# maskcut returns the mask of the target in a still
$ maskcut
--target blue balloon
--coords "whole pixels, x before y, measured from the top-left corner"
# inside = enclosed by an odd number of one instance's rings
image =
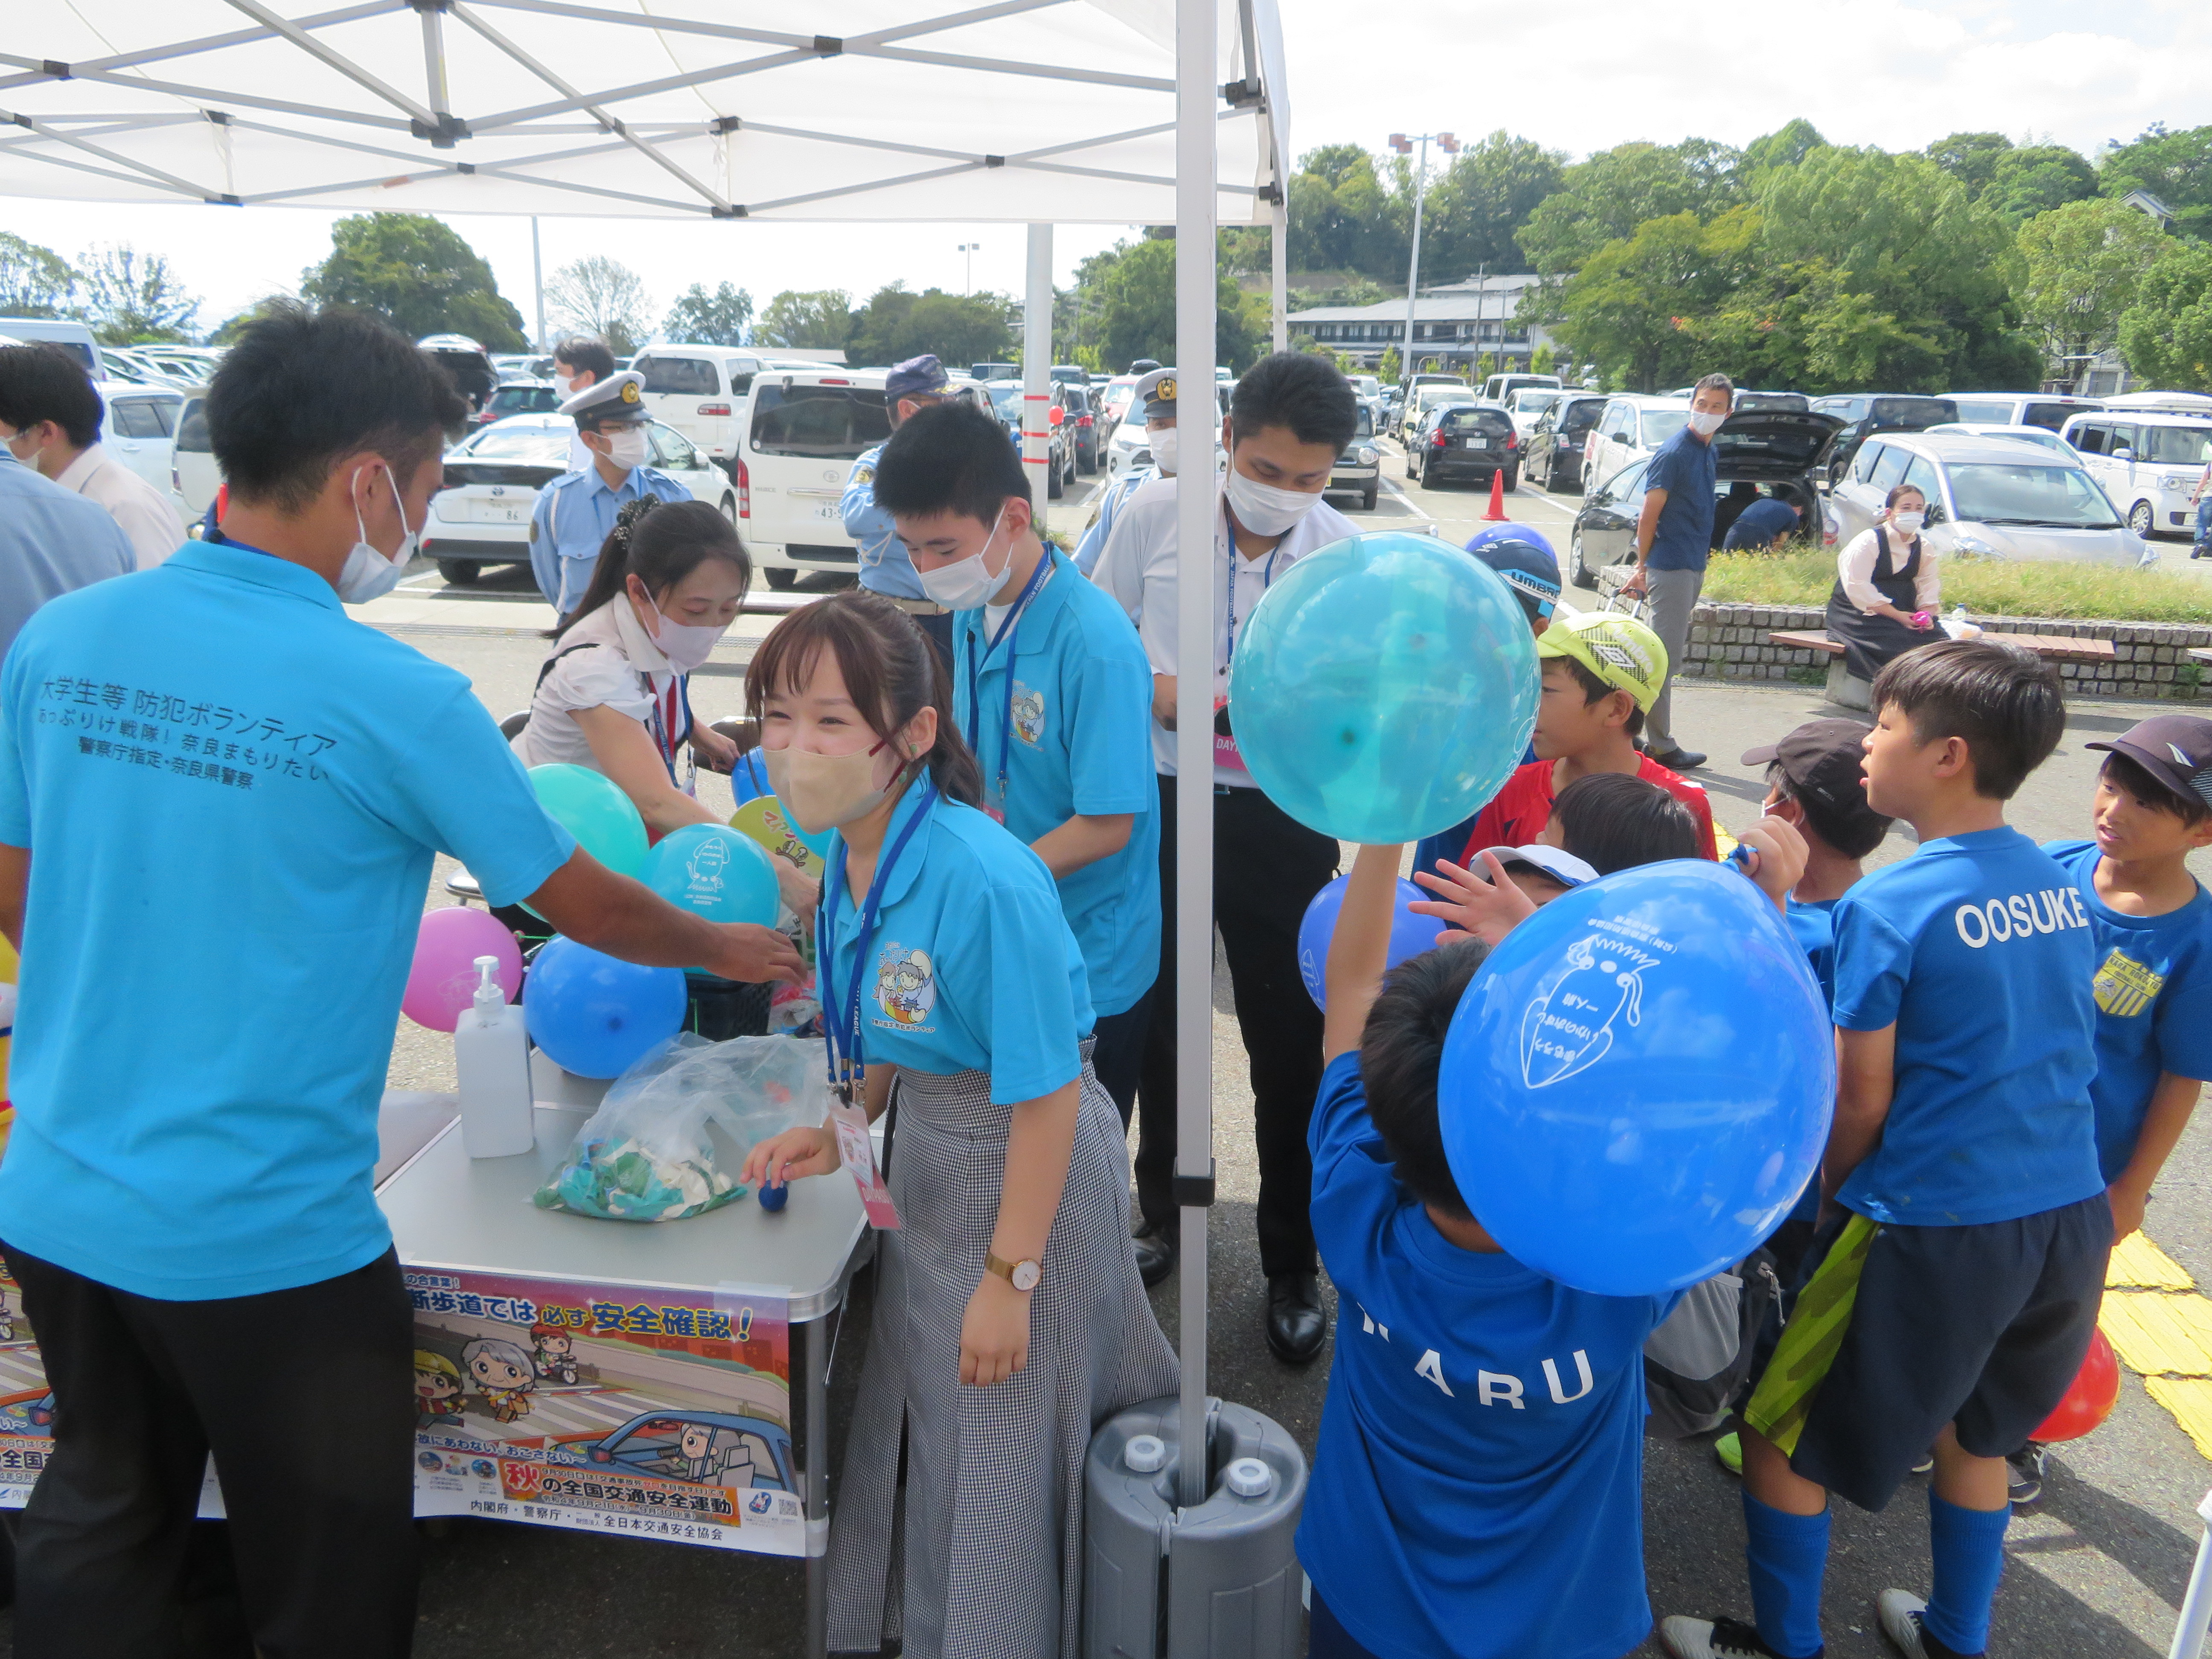
[[[749,800],[773,793],[761,751],[756,748],[739,757],[734,764],[730,777],[733,806],[741,805]]]
[[[1316,1006],[1326,1012],[1325,967],[1328,951],[1350,877],[1336,877],[1316,894],[1304,913],[1298,934],[1298,965],[1302,981]],[[1386,966],[1391,967],[1434,947],[1445,926],[1441,919],[1412,913],[1407,908],[1410,902],[1432,897],[1411,882],[1398,880]]]
[[[713,922],[774,926],[781,909],[780,889],[770,854],[755,841],[725,825],[697,823],[672,831],[649,849],[637,878],[662,897]]]
[[[1239,631],[1230,674],[1229,710],[1237,744],[1255,782],[1293,819],[1338,840],[1373,845],[1415,842],[1469,818],[1494,796],[1520,761],[1534,727],[1540,674],[1532,634],[1518,598],[1497,574],[1449,544],[1423,535],[1389,531],[1354,536],[1304,556],[1277,579]]]
[[[1449,1164],[1470,1210],[1508,1254],[1532,1269],[1582,1291],[1610,1295],[1651,1295],[1690,1285],[1740,1261],[1786,1216],[1819,1164],[1832,1111],[1836,1074],[1829,1013],[1805,959],[1771,902],[1735,869],[1705,860],[1674,860],[1619,872],[1553,900],[1508,933],[1468,987],[1448,1030],[1439,1073],[1439,1117]]]
[[[648,968],[629,963],[557,935],[541,947],[529,969],[522,993],[526,1029],[534,1042],[565,1070],[582,1077],[613,1079],[655,1044],[676,1034],[684,1026],[688,999],[684,971],[676,968]]]
[[[1479,531],[1466,542],[1463,550],[1473,554],[1481,546],[1498,541],[1518,540],[1528,542],[1540,548],[1556,561],[1556,550],[1545,535],[1533,525],[1516,522],[1491,526]]]

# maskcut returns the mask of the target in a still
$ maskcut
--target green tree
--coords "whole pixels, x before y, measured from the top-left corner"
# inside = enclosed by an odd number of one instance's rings
[[[302,274],[301,295],[313,305],[342,305],[380,315],[411,338],[447,331],[465,334],[494,351],[519,351],[526,348],[520,312],[500,295],[491,268],[465,240],[441,221],[427,214],[375,213],[343,218],[332,228],[333,252]]]
[[[1601,246],[1563,286],[1559,331],[1576,354],[1620,371],[1630,386],[1647,392],[1687,377],[1699,364],[1699,319],[1714,313],[1738,285],[1743,273],[1720,251],[1741,243],[1741,221],[1751,210],[1735,210],[1718,238],[1692,211],[1645,219],[1632,235]]]
[[[201,301],[184,289],[165,256],[143,254],[127,243],[90,249],[81,264],[77,314],[92,326],[101,344],[125,345],[135,342],[179,342],[191,338]]]
[[[1536,348],[1532,355],[1529,364],[1529,372],[1539,374],[1547,374],[1554,373],[1557,368],[1556,356],[1552,347],[1547,343]]]
[[[2019,294],[2022,316],[2054,369],[2071,379],[2066,359],[2094,356],[2118,343],[2120,316],[2133,304],[2141,279],[2172,240],[2150,217],[2122,203],[2101,197],[2075,201],[2028,220],[2017,234],[2026,275]]]
[[[606,255],[589,255],[558,268],[545,288],[546,298],[562,331],[601,339],[617,356],[632,355],[651,335],[651,299],[640,276],[622,262]]]
[[[755,344],[825,349],[845,348],[850,340],[856,320],[849,292],[842,290],[787,291],[777,293],[764,309],[752,334]]]
[[[1424,204],[1423,268],[1453,279],[1486,265],[1492,272],[1511,268],[1520,259],[1515,236],[1544,200],[1559,189],[1565,169],[1563,155],[1499,130],[1463,149],[1431,186]],[[1409,252],[1412,204],[1408,197],[1393,202],[1393,222],[1402,227],[1401,240]]]
[[[1376,171],[1375,158],[1358,145],[1340,144],[1322,147],[1303,157],[1287,190],[1288,264],[1295,270],[1354,270],[1370,276],[1385,277],[1405,270],[1405,243],[1390,221],[1389,193]]]
[[[2203,242],[2169,240],[2154,264],[2139,280],[2134,301],[2120,319],[2118,331],[2119,348],[2134,374],[2166,389],[2212,392],[2212,247]]]
[[[1955,132],[1929,145],[1923,155],[1947,173],[1958,179],[1966,189],[1970,200],[1978,198],[1991,179],[1999,160],[2014,148],[2011,140],[1999,132]]]
[[[1809,122],[1798,117],[1774,132],[1753,140],[1742,151],[1741,168],[1746,178],[1765,167],[1796,166],[1812,150],[1826,146],[1826,141]]]
[[[1399,345],[1393,344],[1387,347],[1381,356],[1377,368],[1378,379],[1386,385],[1396,382],[1402,378],[1403,365]]]
[[[2135,140],[2126,144],[2116,144],[2102,157],[2099,182],[2104,194],[2120,198],[2136,189],[2148,191],[2173,213],[2176,230],[2196,236],[2212,234],[2212,125],[2170,132],[2162,123],[2154,123]]]
[[[877,291],[857,317],[848,348],[848,361],[890,364],[928,352],[955,368],[979,361],[1000,360],[1011,346],[1018,307],[1000,295],[953,295],[934,287],[917,295],[896,282]]]
[[[1079,275],[1099,291],[1098,320],[1105,361],[1110,366],[1148,356],[1169,363],[1175,360],[1175,283],[1176,244],[1174,239],[1147,237],[1086,261]],[[1228,271],[1217,270],[1217,361],[1239,372],[1266,349],[1269,331],[1263,319],[1256,327],[1245,296]],[[1261,319],[1266,317],[1267,297],[1256,295]]]
[[[1486,350],[1480,354],[1474,368],[1474,375],[1476,381],[1480,381],[1498,372],[1498,362],[1494,353]]]
[[[276,298],[264,298],[227,319],[208,335],[205,343],[215,346],[228,346],[235,343],[246,327],[267,315],[280,301]]]
[[[754,314],[754,303],[749,291],[724,282],[711,295],[696,283],[678,298],[661,325],[663,337],[679,343],[738,346],[745,345],[747,331]]]
[[[1632,238],[1646,221],[1688,213],[1703,219],[1733,205],[1739,188],[1738,170],[1726,150],[1699,139],[1680,145],[1666,147],[1644,143],[1626,143],[1565,168],[1560,189],[1545,199],[1518,232],[1518,243],[1538,273],[1556,276],[1577,270],[1608,242]]]
[[[2017,147],[1997,156],[1988,182],[1975,199],[2016,224],[2072,202],[2094,198],[2098,193],[2098,175],[2086,157],[2060,144]]]
[[[55,252],[9,233],[0,231],[0,315],[49,319],[63,315],[77,282],[77,273]]]

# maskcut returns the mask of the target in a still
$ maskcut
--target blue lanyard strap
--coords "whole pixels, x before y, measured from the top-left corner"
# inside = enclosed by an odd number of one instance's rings
[[[1229,544],[1229,560],[1227,589],[1227,654],[1232,659],[1235,647],[1237,623],[1235,590],[1240,554],[1236,545],[1233,522]],[[1262,578],[1263,594],[1271,586],[1273,568],[1280,550],[1279,538],[1275,547],[1270,550]]]
[[[844,888],[845,858],[832,857],[824,897],[817,914],[817,959],[823,992],[822,1004],[830,1085],[848,1104],[865,1078],[865,1063],[860,1055],[860,999],[867,955],[889,877],[916,830],[930,817],[939,793],[933,781],[925,781],[920,804],[878,866],[862,907],[848,998],[840,999],[836,988],[836,915]]]
[[[1051,550],[1048,547],[1014,602],[996,635],[990,637],[970,661],[968,728],[972,745],[980,752],[980,675],[1001,642],[1008,642],[1006,696],[999,768],[996,775],[998,801],[1005,802],[1010,769],[1015,692],[1014,664],[1018,648],[1018,629],[1026,609],[1049,575],[1053,566]]]

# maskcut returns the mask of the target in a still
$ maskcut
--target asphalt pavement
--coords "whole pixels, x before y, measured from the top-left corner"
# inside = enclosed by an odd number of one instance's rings
[[[574,1659],[645,1659],[646,1656],[799,1654],[803,1581],[793,1565],[699,1548],[465,1519],[425,1523],[426,1569],[416,1652],[425,1659],[526,1659],[553,1650]],[[2023,1659],[2151,1659],[2166,1653],[2201,1528],[2193,1510],[2212,1484],[2212,1464],[2130,1373],[2112,1419],[2092,1437],[2052,1451],[2044,1500],[2015,1516],[1990,1651]],[[1322,1411],[1329,1353],[1302,1370],[1275,1361],[1261,1339],[1264,1295],[1251,1217],[1257,1188],[1249,1082],[1225,975],[1216,962],[1214,1136],[1221,1198],[1212,1222],[1208,1371],[1212,1391],[1274,1416],[1310,1451]],[[1646,1558],[1654,1613],[1747,1613],[1738,1484],[1716,1466],[1705,1443],[1650,1443],[1645,1464]],[[525,707],[542,654],[542,610],[525,578],[489,577],[477,588],[452,592],[427,568],[363,617],[467,675],[495,717]],[[1875,1629],[1874,1599],[1887,1586],[1927,1591],[1926,1505],[1915,1480],[1885,1513],[1870,1516],[1839,1504],[1828,1582],[1826,1638],[1834,1659],[1874,1659],[1890,1651]],[[1686,682],[1676,691],[1680,737],[1713,757],[1702,773],[1720,823],[1737,830],[1756,820],[1764,783],[1734,757],[1824,710],[1811,688]],[[2082,835],[2098,756],[2082,744],[2121,730],[2157,706],[2100,702],[2071,715],[2062,746],[2012,804],[2011,821],[2037,838]],[[2201,1115],[2179,1147],[2151,1206],[2146,1231],[2202,1285],[2212,1285],[2212,1128]],[[1388,446],[1385,493],[1375,511],[1352,515],[1378,528],[1430,523],[1456,542],[1481,524],[1486,492],[1407,487],[1395,450]],[[774,618],[746,617],[694,683],[693,702],[702,719],[740,712],[742,663]],[[450,1042],[401,1021],[389,1080],[412,1088],[453,1087]],[[866,1274],[838,1348],[832,1403],[841,1444],[865,1328]],[[1570,503],[1527,486],[1505,498],[1509,514],[1565,544]],[[1078,530],[1090,512],[1090,479],[1050,512],[1054,527]],[[1173,1279],[1152,1297],[1171,1342],[1182,1340]],[[428,897],[431,908],[454,902],[443,885],[453,866],[441,859]],[[1876,854],[1875,863],[1910,854],[1911,841],[1899,832]],[[2199,857],[2199,877],[2212,882],[2212,857]],[[726,787],[702,774],[708,799]]]

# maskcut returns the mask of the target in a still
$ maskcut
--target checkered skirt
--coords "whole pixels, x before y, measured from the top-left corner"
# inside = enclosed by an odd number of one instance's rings
[[[830,1648],[875,1653],[884,1638],[900,1638],[910,1659],[1079,1659],[1083,1462],[1096,1426],[1127,1406],[1176,1391],[1179,1368],[1148,1303],[1133,1258],[1126,1143],[1116,1109],[1092,1072],[1085,1043],[1076,1136],[1066,1182],[1032,1298],[1026,1368],[988,1389],[958,1383],[961,1326],[995,1225],[1012,1108],[991,1103],[988,1074],[899,1074],[890,1183],[903,1226],[881,1235],[870,1340],[831,1528]],[[902,1424],[906,1429],[907,1477],[902,1497],[896,1480]]]

